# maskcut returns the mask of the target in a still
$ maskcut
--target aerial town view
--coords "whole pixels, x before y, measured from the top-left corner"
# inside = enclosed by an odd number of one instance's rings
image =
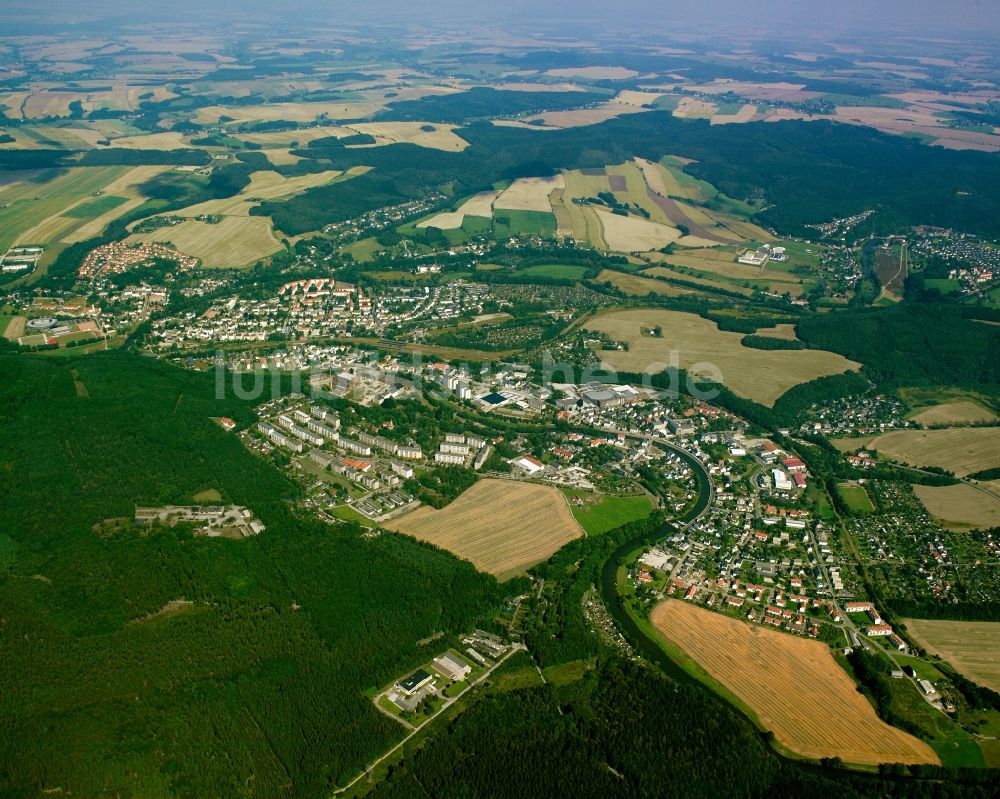
[[[0,1],[0,796],[529,799],[843,796],[983,799],[1000,795],[1000,17],[988,2],[743,0],[507,3],[182,0],[163,8],[131,0]]]

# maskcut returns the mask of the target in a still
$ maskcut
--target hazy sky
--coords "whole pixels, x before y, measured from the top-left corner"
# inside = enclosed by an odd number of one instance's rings
[[[203,12],[262,13],[292,20],[301,15],[347,20],[358,16],[382,18],[396,22],[449,18],[454,22],[504,19],[529,23],[536,20],[631,27],[651,33],[651,26],[663,26],[665,34],[676,27],[702,23],[715,29],[747,27],[771,29],[776,36],[786,36],[792,29],[819,32],[832,29],[920,31],[932,35],[939,31],[965,30],[978,33],[1000,32],[1000,0],[626,0],[443,0],[191,0],[173,0],[165,5],[143,0],[0,0],[0,16],[30,16],[33,22],[56,22],[68,15],[80,19],[142,15],[186,14],[196,17]]]

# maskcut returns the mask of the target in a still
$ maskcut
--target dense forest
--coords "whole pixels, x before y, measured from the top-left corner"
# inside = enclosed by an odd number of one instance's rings
[[[528,797],[707,797],[726,796],[947,797],[986,797],[994,794],[991,772],[947,771],[950,782],[938,781],[944,770],[934,767],[916,767],[911,770],[922,778],[914,780],[906,766],[884,767],[879,774],[864,775],[780,760],[750,723],[704,689],[671,681],[649,668],[612,657],[578,681],[508,691],[500,677],[495,692],[480,700],[406,761],[391,770],[387,779],[370,794],[374,799],[429,799],[440,796],[497,799]]]
[[[228,415],[245,427],[254,419],[249,403],[216,397],[212,379],[136,356],[111,354],[76,359],[0,356],[0,608],[5,642],[0,668],[0,794],[33,797],[40,789],[57,788],[80,795],[266,795],[325,796],[400,737],[401,727],[377,713],[362,693],[421,663],[430,654],[415,643],[440,631],[450,636],[488,622],[510,591],[453,556],[397,535],[365,540],[352,525],[333,527],[295,515],[287,501],[297,495],[294,486],[211,420]],[[183,527],[140,529],[129,524],[136,504],[185,502],[211,489],[226,501],[249,506],[268,527],[260,537],[238,541],[196,537]]]

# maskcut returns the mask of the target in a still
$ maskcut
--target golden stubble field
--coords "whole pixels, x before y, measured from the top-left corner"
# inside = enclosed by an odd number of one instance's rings
[[[934,466],[946,469],[961,477],[980,471],[1000,466],[1000,428],[995,427],[979,428],[966,427],[925,430],[901,430],[889,432],[870,441],[867,446],[877,451],[879,455],[917,467]]]
[[[930,407],[914,415],[913,419],[924,426],[973,424],[977,423],[997,421],[997,416],[991,411],[978,403],[970,401],[955,401]]]
[[[954,530],[966,530],[974,528],[989,529],[1000,526],[1000,493],[990,489],[988,485],[978,486],[962,483],[948,486],[933,486],[913,485],[914,493],[931,514],[940,520],[946,528]]]
[[[941,620],[904,619],[907,631],[925,650],[939,655],[954,666],[965,676],[980,685],[1000,692],[1000,622],[972,622]]]
[[[387,528],[413,536],[447,550],[472,563],[479,569],[502,578],[512,576],[547,558],[568,542],[584,535],[563,494],[553,487],[506,480],[484,479],[474,485],[446,507],[440,510],[424,507],[386,524]]]
[[[875,765],[882,763],[940,763],[936,753],[924,742],[880,720],[869,702],[857,691],[853,681],[834,660],[827,645],[743,622],[676,600],[668,600],[655,608],[651,618],[654,627],[693,660],[698,666],[752,711],[764,728],[771,730],[780,744],[807,758],[838,757],[849,764]]]
[[[518,178],[494,200],[493,207],[498,210],[519,210],[545,212],[552,212],[549,196],[555,190],[565,188],[565,179],[563,174],[549,177]]]
[[[819,350],[759,350],[743,346],[741,333],[720,331],[714,322],[685,312],[650,309],[637,309],[604,314],[587,323],[586,329],[605,333],[616,341],[629,343],[628,351],[602,350],[597,353],[606,364],[619,371],[642,372],[656,364],[659,372],[671,364],[671,354],[675,353],[678,366],[698,374],[710,374],[705,364],[714,364],[721,373],[722,382],[737,394],[769,406],[791,387],[824,376],[859,369],[860,365],[837,354]],[[663,337],[643,336],[642,329],[652,329],[658,326],[662,327]]]

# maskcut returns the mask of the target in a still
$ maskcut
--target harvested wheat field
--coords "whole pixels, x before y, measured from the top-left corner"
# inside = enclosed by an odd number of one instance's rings
[[[930,513],[941,521],[943,526],[951,530],[990,529],[1000,526],[1000,493],[995,493],[987,487],[978,487],[962,483],[948,486],[933,486],[913,485],[914,492]]]
[[[555,190],[565,188],[565,178],[561,175],[542,178],[517,178],[496,200],[493,207],[499,210],[517,210],[536,211],[550,213],[552,210],[548,195]]]
[[[587,329],[606,333],[612,340],[629,343],[629,350],[602,350],[597,353],[612,369],[629,372],[643,372],[650,368],[661,371],[671,364],[672,355],[678,366],[700,375],[721,378],[721,382],[740,395],[770,406],[789,388],[821,376],[846,372],[861,366],[837,354],[819,350],[761,350],[744,347],[741,333],[721,331],[714,322],[685,312],[650,309],[635,309],[604,314],[586,323]],[[652,329],[661,326],[664,334],[657,338],[641,334],[642,329]],[[711,366],[717,367],[718,373],[713,376]]]
[[[616,102],[612,100],[595,107],[546,112],[517,121],[525,123],[534,123],[527,126],[537,129],[544,129],[538,123],[551,129],[559,129],[588,126],[598,124],[627,114],[647,112],[649,109]],[[497,125],[505,121],[498,119]]]
[[[927,651],[939,655],[954,666],[965,676],[974,682],[995,691],[1000,692],[1000,622],[972,622],[945,620],[903,619],[910,635]]]
[[[744,104],[739,111],[734,114],[723,114],[717,113],[711,117],[710,124],[714,125],[725,124],[736,124],[750,122],[755,118],[757,111],[757,107],[752,104]]]
[[[991,411],[975,402],[969,401],[957,401],[938,405],[925,409],[911,418],[925,426],[942,425],[957,425],[996,421],[998,417]]]
[[[690,292],[689,291],[662,281],[612,270],[603,270],[597,277],[597,281],[602,283],[608,282],[626,294],[632,296],[644,296],[652,293],[664,296],[679,296]]]
[[[857,691],[854,683],[834,660],[827,645],[753,625],[699,608],[678,600],[668,600],[655,608],[650,619],[656,628],[710,676],[751,710],[764,728],[773,732],[778,743],[807,758],[840,757],[845,763],[871,765],[882,763],[940,763],[934,751],[920,740],[881,721],[868,701]]]
[[[349,125],[350,130],[373,136],[376,140],[375,145],[356,145],[359,147],[378,146],[396,143],[409,143],[419,146],[451,152],[459,152],[468,147],[468,142],[455,133],[455,126],[451,125],[420,122],[381,122],[379,123],[362,123]]]
[[[640,73],[633,70],[618,66],[591,66],[587,67],[579,67],[550,69],[545,74],[550,77],[575,78],[593,80],[622,80],[635,77]]]
[[[190,219],[171,227],[131,235],[125,242],[169,242],[182,253],[198,258],[206,268],[238,268],[247,266],[282,249],[282,245],[274,236],[269,218],[264,217],[225,216],[217,225]]]
[[[551,487],[506,480],[484,479],[467,490],[448,506],[440,510],[424,507],[386,524],[389,529],[410,535],[448,550],[472,563],[480,570],[502,577],[510,577],[547,558],[568,542],[585,534],[574,518],[563,494]]]
[[[466,216],[473,216],[491,218],[493,202],[497,199],[499,192],[495,191],[487,191],[478,193],[462,204],[456,211],[440,213],[431,218],[417,223],[416,228],[435,227],[442,230],[456,229],[461,227]]]
[[[595,210],[601,223],[603,238],[611,250],[622,252],[646,252],[659,249],[680,238],[680,232],[677,228],[631,216],[625,217],[611,212],[601,207],[596,207]]]
[[[868,445],[880,454],[878,455],[918,467],[934,466],[948,470],[960,477],[983,470],[1000,467],[1000,427],[983,428],[957,428],[926,430],[900,430],[890,432],[877,438]]]

